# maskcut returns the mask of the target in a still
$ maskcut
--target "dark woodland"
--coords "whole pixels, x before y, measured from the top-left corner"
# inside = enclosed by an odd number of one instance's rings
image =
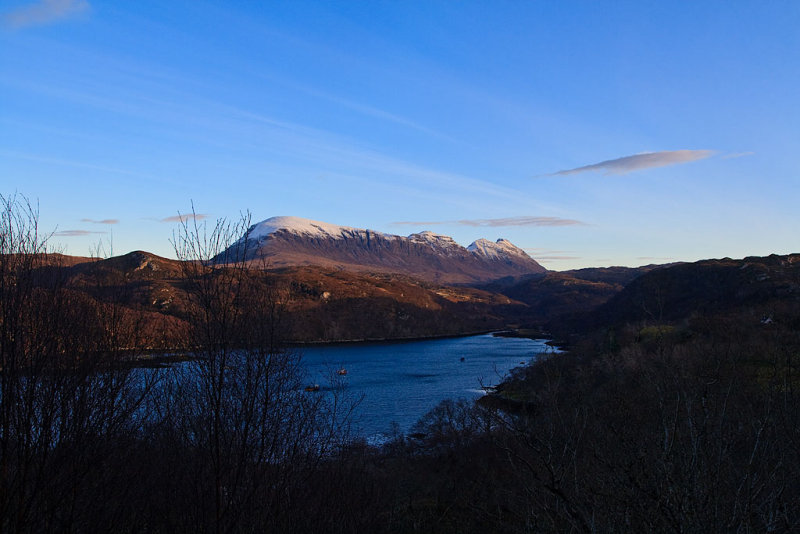
[[[274,269],[253,263],[245,246],[230,247],[250,226],[247,218],[206,228],[188,217],[172,238],[178,261],[138,252],[110,259],[65,257],[50,250],[35,207],[21,196],[0,197],[0,530],[4,532],[326,532],[330,533],[725,532],[793,532],[800,527],[800,255],[714,260],[680,265],[538,273],[474,287],[440,285],[385,273],[346,273],[311,267]],[[303,365],[292,343],[365,339],[398,339],[482,332],[508,328],[516,335],[549,335],[566,350],[520,368],[493,393],[476,402],[447,400],[380,447],[349,433],[349,422],[356,400],[343,387],[326,396],[305,394]]]

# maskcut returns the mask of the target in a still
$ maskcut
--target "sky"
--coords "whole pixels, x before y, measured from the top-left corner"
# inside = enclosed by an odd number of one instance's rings
[[[207,222],[250,215],[253,222],[282,214],[402,235],[427,230],[449,235],[464,246],[479,238],[507,238],[551,270],[800,252],[800,2],[538,1],[275,1],[265,2],[45,0],[0,1],[0,195],[22,195],[39,207],[39,225],[56,249],[72,255],[121,254],[138,249],[174,258],[171,241],[179,216],[194,212]]]

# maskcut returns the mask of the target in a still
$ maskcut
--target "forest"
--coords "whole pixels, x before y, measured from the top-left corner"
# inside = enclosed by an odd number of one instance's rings
[[[357,401],[342,387],[327,395],[307,395],[300,356],[282,342],[288,291],[267,276],[254,276],[240,248],[229,246],[247,227],[222,220],[209,230],[187,220],[174,235],[173,244],[180,262],[187,328],[181,335],[181,365],[144,365],[150,352],[147,315],[131,316],[122,304],[131,285],[110,275],[82,279],[80,289],[65,275],[64,258],[50,250],[35,208],[22,197],[2,197],[0,235],[0,529],[5,532],[545,532],[788,532],[800,529],[800,417],[799,408],[800,310],[795,260],[775,263],[790,280],[771,293],[744,299],[701,301],[689,296],[690,288],[718,286],[720,280],[692,279],[683,271],[662,270],[631,288],[591,314],[570,317],[549,327],[568,348],[517,370],[497,391],[478,402],[449,399],[421,418],[409,433],[398,433],[378,447],[349,432],[350,415]]]

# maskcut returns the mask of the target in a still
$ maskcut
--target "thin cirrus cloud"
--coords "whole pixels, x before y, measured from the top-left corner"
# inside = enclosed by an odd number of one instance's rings
[[[604,174],[614,174],[619,175],[646,169],[687,163],[708,158],[715,154],[715,150],[680,150],[670,151],[648,152],[617,158],[575,168],[558,171],[546,176],[563,176],[587,172],[604,172]]]
[[[755,154],[755,152],[749,151],[745,152],[743,152],[733,153],[722,156],[722,159],[735,159],[737,158],[751,156]]]
[[[580,256],[570,255],[571,251],[536,248],[525,248],[524,250],[537,261],[545,262],[560,261],[570,261],[583,259]]]
[[[444,221],[399,221],[391,224],[398,225],[423,226],[432,225],[457,225],[477,227],[501,227],[524,226],[543,226],[547,227],[564,226],[577,226],[586,225],[586,223],[577,220],[554,217],[538,216],[522,216],[516,217],[490,219],[468,219]]]
[[[102,234],[107,234],[107,232],[101,231],[74,230],[64,230],[62,231],[54,232],[52,235],[60,237],[78,237],[91,235]]]
[[[40,1],[10,11],[2,15],[2,21],[5,26],[18,29],[27,27],[44,25],[53,23],[70,17],[89,10],[90,6],[87,0],[40,0]]]
[[[109,219],[97,220],[86,218],[82,219],[81,218],[81,222],[84,222],[96,224],[104,224],[108,225],[119,224],[120,221],[117,219]]]
[[[534,260],[541,262],[564,261],[568,261],[581,260],[582,258],[578,256],[568,256],[534,256]]]
[[[191,219],[197,220],[197,221],[206,219],[210,216],[207,214],[195,213],[193,214],[180,214],[172,216],[167,217],[160,219],[160,222],[169,223],[180,222],[184,222]]]

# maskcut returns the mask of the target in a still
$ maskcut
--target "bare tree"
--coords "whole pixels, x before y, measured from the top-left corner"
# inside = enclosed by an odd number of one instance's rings
[[[191,216],[185,218],[172,243],[184,269],[184,286],[191,304],[192,338],[188,341],[193,359],[177,369],[172,381],[174,405],[169,409],[178,449],[187,451],[181,471],[174,473],[184,491],[185,516],[182,520],[186,528],[215,532],[229,532],[271,524],[291,528],[300,504],[296,501],[311,481],[316,468],[341,442],[342,417],[349,409],[334,395],[309,394],[303,390],[305,374],[298,355],[280,347],[281,313],[286,294],[268,273],[248,265],[248,214],[235,223],[220,219],[211,230]]]
[[[22,196],[0,197],[0,401],[0,530],[17,532],[78,529],[98,519],[94,504],[98,490],[112,478],[117,459],[124,455],[123,443],[136,433],[141,405],[147,385],[122,364],[128,356],[121,351],[118,315],[113,304],[103,305],[70,288],[66,269],[61,263],[61,256],[52,253],[47,244],[49,236],[40,234],[37,209]]]

